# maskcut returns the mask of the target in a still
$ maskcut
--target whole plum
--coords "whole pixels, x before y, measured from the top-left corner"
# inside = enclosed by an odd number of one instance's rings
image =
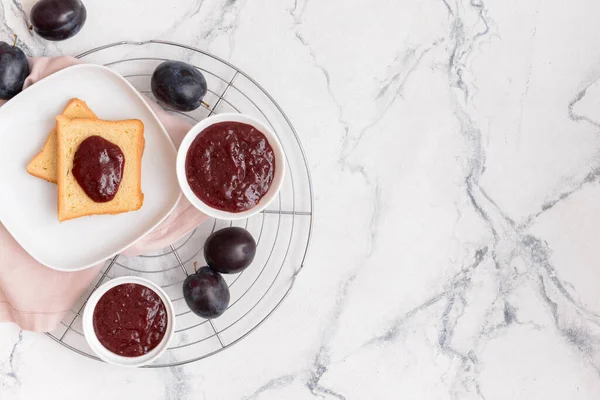
[[[183,295],[188,306],[193,313],[204,318],[210,319],[219,317],[227,309],[230,299],[230,293],[227,284],[221,275],[210,268],[205,266],[197,270],[197,272],[187,277],[183,284]]]
[[[251,264],[256,254],[256,242],[250,233],[246,230],[240,227],[228,227],[215,232],[209,236],[204,245],[204,254],[207,264],[213,269],[219,272],[228,274],[241,272]]]
[[[191,111],[197,109],[201,104],[203,98],[207,92],[207,83],[205,77],[198,69],[191,65],[180,61],[167,61],[160,64],[155,70],[151,79],[151,88],[154,95],[157,99],[177,110],[182,111]]]
[[[33,7],[31,11],[31,22],[36,33],[43,38],[52,41],[61,41],[72,37],[79,32],[85,23],[87,18],[87,11],[83,3],[79,0],[39,0]]]
[[[15,46],[15,44],[11,45],[5,42],[0,42],[0,99],[4,100],[8,100],[13,97],[21,91],[25,80],[29,73],[29,67],[27,58],[21,49]]]

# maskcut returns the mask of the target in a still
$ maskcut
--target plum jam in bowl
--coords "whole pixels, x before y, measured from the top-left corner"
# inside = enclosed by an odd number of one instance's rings
[[[183,193],[193,206],[213,218],[232,220],[248,218],[264,210],[277,195],[282,185],[285,174],[286,162],[283,149],[276,135],[271,128],[254,118],[242,114],[226,113],[209,117],[199,122],[187,133],[178,150],[176,170],[179,183]]]
[[[99,287],[89,298],[83,314],[83,330],[86,341],[99,358],[108,363],[129,367],[138,367],[151,363],[165,352],[174,333],[175,319],[174,307],[165,292],[157,285],[146,279],[130,276],[113,279]]]

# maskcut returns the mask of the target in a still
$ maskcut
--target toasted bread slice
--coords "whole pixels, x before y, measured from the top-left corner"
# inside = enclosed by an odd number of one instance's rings
[[[54,128],[49,135],[42,149],[30,162],[27,167],[27,172],[32,175],[52,183],[57,183],[57,141],[56,128]],[[86,118],[93,119],[97,118],[93,111],[87,105],[84,101],[74,98],[67,105],[63,111],[63,115],[69,118]]]
[[[143,202],[143,194],[141,188],[141,177],[142,157],[144,146],[144,127],[142,122],[138,120],[108,121],[93,119],[71,119],[61,115],[57,117],[57,131],[58,167],[57,171],[58,191],[58,218],[60,222],[83,216],[102,214],[116,214],[141,209]],[[95,202],[87,196],[74,177],[72,173],[74,155],[82,141],[95,134],[119,146],[125,157],[124,169],[122,179],[116,195],[111,201],[103,203]]]

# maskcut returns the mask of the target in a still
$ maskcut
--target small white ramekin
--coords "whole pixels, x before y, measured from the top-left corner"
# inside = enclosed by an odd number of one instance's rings
[[[277,195],[282,185],[284,179],[286,168],[286,164],[285,155],[282,146],[273,130],[268,127],[257,119],[242,114],[230,113],[225,113],[209,117],[201,121],[191,128],[183,140],[179,148],[177,156],[176,167],[177,176],[182,192],[192,205],[207,215],[214,218],[228,220],[234,220],[248,218],[264,210]],[[230,212],[217,209],[206,204],[195,195],[188,183],[185,168],[185,163],[188,151],[193,141],[203,130],[212,125],[221,122],[237,122],[247,124],[252,126],[262,133],[266,138],[273,150],[275,158],[275,174],[269,190],[254,207],[248,210],[240,212]]]
[[[82,321],[84,334],[86,341],[99,358],[108,363],[128,367],[139,367],[151,363],[163,354],[166,350],[174,334],[175,322],[175,313],[173,305],[168,296],[159,286],[148,280],[143,278],[131,276],[125,276],[113,279],[102,285],[89,297],[84,312]],[[146,354],[138,357],[128,357],[120,356],[111,352],[102,345],[96,336],[93,325],[93,316],[94,310],[100,298],[109,290],[120,285],[129,283],[138,284],[147,287],[156,293],[164,303],[167,314],[167,326],[165,334],[160,344]]]

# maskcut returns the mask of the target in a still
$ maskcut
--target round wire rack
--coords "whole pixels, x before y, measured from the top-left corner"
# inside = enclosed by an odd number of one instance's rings
[[[142,42],[120,42],[98,47],[76,57],[86,62],[102,64],[120,73],[140,92],[152,98],[149,79],[157,65],[166,60],[180,60],[193,65],[204,73],[208,83],[208,91],[202,107],[187,114],[169,109],[192,124],[215,113],[236,112],[247,114],[260,119],[273,128],[282,143],[287,159],[288,172],[278,197],[261,213],[248,219],[234,222],[211,219],[205,222],[179,241],[162,250],[134,257],[118,255],[106,262],[97,278],[66,314],[58,328],[47,334],[66,347],[80,354],[98,360],[83,338],[81,319],[86,302],[93,291],[108,280],[125,275],[143,276],[159,284],[171,298],[176,310],[175,334],[169,348],[150,368],[175,366],[203,359],[219,352],[242,340],[270,317],[291,291],[297,275],[302,268],[309,248],[313,224],[313,192],[308,163],[298,136],[287,116],[271,96],[251,77],[228,62],[199,49],[176,43],[155,40]],[[230,288],[231,300],[227,311],[217,319],[207,320],[193,314],[186,305],[182,293],[182,283],[186,276],[204,264],[203,247],[206,238],[216,230],[233,225],[247,228],[257,241],[257,252],[252,265],[239,274],[224,276]]]

